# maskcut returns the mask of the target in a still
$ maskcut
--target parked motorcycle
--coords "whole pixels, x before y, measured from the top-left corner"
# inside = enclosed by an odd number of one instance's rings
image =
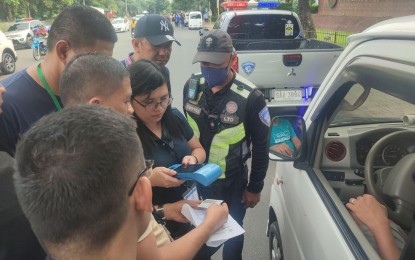
[[[33,38],[32,48],[33,50],[33,56],[36,61],[40,60],[41,57],[46,55],[46,54],[48,51],[46,44],[46,39],[37,37]]]

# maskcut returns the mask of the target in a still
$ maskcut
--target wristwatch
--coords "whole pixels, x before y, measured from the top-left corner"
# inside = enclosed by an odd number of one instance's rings
[[[154,206],[153,211],[158,218],[164,220],[165,220],[165,217],[163,205],[159,206]]]

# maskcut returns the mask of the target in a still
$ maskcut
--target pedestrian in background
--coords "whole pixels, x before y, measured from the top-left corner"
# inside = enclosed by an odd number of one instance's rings
[[[203,16],[204,17],[204,21],[207,23],[209,20],[209,16],[208,12],[205,12]]]

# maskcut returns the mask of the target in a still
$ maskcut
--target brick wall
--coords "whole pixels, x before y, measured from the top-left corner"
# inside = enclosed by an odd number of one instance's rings
[[[376,23],[390,18],[408,15],[415,14],[415,0],[337,0],[336,5],[332,8],[329,7],[328,0],[319,0],[319,9],[318,14],[312,15],[315,26],[319,29],[324,29],[351,32],[359,32]],[[335,0],[331,0],[331,2],[336,2]]]

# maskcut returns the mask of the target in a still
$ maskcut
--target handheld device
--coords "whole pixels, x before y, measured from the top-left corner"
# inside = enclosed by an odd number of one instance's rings
[[[183,180],[192,180],[196,181],[205,186],[208,186],[220,177],[222,173],[220,166],[216,164],[212,163],[208,163],[206,164],[190,164],[185,166],[181,164],[176,164],[169,167],[171,169],[177,171],[176,177]]]

